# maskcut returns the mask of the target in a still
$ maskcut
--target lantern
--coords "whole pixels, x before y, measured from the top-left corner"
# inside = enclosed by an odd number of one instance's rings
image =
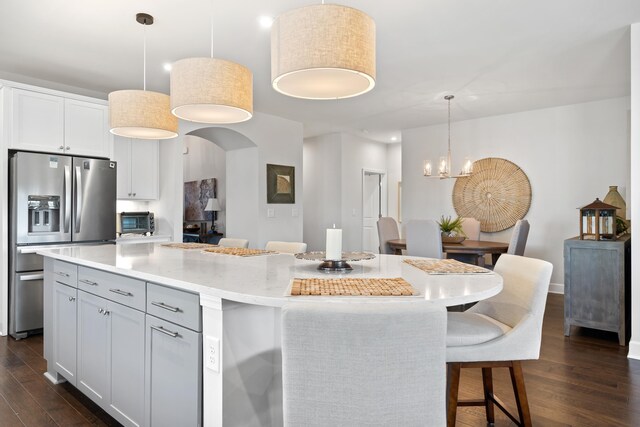
[[[594,202],[584,207],[580,208],[580,240],[616,240],[616,211],[617,207],[604,203],[597,198]]]

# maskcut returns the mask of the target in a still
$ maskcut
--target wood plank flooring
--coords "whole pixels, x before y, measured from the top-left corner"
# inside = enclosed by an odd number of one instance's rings
[[[627,348],[618,346],[617,335],[573,327],[571,338],[563,337],[563,299],[561,295],[549,295],[545,317],[541,356],[540,360],[523,362],[525,379],[534,426],[640,426],[640,361],[627,359]],[[117,422],[69,384],[53,385],[43,377],[47,365],[43,357],[43,342],[41,335],[18,341],[0,336],[0,426],[81,426],[85,425],[118,426]],[[482,376],[480,370],[463,370],[460,392],[461,400],[480,396]],[[499,369],[494,371],[494,390],[513,409],[514,401],[508,371]],[[458,426],[486,426],[483,408],[458,408]],[[497,410],[495,425],[499,427],[514,425]]]

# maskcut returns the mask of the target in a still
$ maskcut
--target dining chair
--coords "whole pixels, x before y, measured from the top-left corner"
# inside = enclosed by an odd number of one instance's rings
[[[432,219],[424,220],[411,220],[407,222],[405,231],[406,235],[406,254],[410,256],[415,256],[441,259],[443,254],[442,247],[441,232],[438,223]]]
[[[307,248],[307,244],[302,242],[294,242],[272,241],[268,241],[265,246],[265,250],[283,253],[295,254],[298,253],[306,252]]]
[[[515,225],[511,238],[507,252],[508,254],[517,255],[523,256],[529,232],[530,226],[528,220],[518,220]]]
[[[390,240],[399,239],[398,225],[395,219],[391,217],[382,217],[377,220],[377,225],[379,241],[379,254],[395,254],[395,251],[386,243]]]
[[[494,271],[503,277],[503,290],[495,296],[479,302],[463,313],[448,312],[447,338],[447,355],[449,387],[447,418],[447,425],[451,427],[455,426],[457,406],[485,406],[487,423],[494,423],[494,404],[519,426],[531,426],[531,420],[521,364],[522,360],[539,359],[542,325],[547,295],[553,266],[547,261],[506,254],[499,258]],[[504,403],[493,394],[492,368],[505,367],[509,368],[519,419],[508,412]],[[459,381],[462,368],[482,368],[484,399],[464,401],[458,401]]]
[[[305,426],[441,426],[445,425],[446,370],[445,355],[446,311],[444,307],[422,301],[415,304],[397,303],[374,304],[362,303],[320,303],[290,302],[282,308],[282,348],[284,425],[290,427]]]
[[[462,218],[463,222],[462,223],[462,228],[463,232],[467,239],[472,240],[480,240],[480,221],[474,218],[466,217],[467,218]]]
[[[225,238],[221,238],[218,243],[218,245],[222,247],[237,248],[248,248],[249,241],[247,239]]]

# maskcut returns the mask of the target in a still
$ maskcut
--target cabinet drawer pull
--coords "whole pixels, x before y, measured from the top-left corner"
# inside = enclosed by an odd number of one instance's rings
[[[181,310],[177,307],[174,307],[167,305],[162,302],[151,302],[151,304],[158,307],[175,313],[175,312],[179,312]]]
[[[176,332],[172,332],[163,328],[162,326],[156,326],[150,325],[151,329],[155,330],[162,333],[172,337],[175,338],[179,336],[180,335]]]
[[[91,286],[98,286],[98,284],[97,282],[93,282],[89,280],[85,279],[80,279],[79,282],[81,282]]]
[[[66,278],[70,277],[70,275],[64,272],[59,271],[54,273],[61,276],[68,277]]]
[[[123,291],[119,289],[109,289],[109,291],[113,292],[120,295],[127,296],[133,296],[133,294],[129,292]]]
[[[70,303],[71,302],[72,302],[76,300],[76,298],[71,296],[69,298]]]
[[[104,313],[104,309],[100,308],[99,307],[98,312],[99,314],[103,314]]]

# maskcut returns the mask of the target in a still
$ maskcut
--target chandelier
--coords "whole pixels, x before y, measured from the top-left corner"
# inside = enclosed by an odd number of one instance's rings
[[[473,173],[473,163],[469,157],[464,157],[463,167],[458,175],[451,175],[451,100],[455,97],[452,95],[448,95],[443,98],[448,101],[448,147],[446,156],[439,157],[437,175],[433,177],[442,179],[468,177]],[[431,161],[432,160],[425,160],[423,170],[423,175],[427,177],[432,177],[432,172],[433,167]]]

